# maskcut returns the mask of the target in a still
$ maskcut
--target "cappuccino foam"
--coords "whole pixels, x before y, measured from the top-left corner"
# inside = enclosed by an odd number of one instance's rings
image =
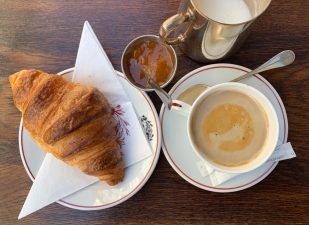
[[[234,91],[221,91],[212,94],[206,97],[200,103],[195,110],[191,128],[193,141],[201,153],[208,159],[213,161],[218,164],[231,167],[245,164],[256,158],[261,150],[267,136],[268,128],[268,122],[264,111],[258,103],[248,96],[240,92]]]

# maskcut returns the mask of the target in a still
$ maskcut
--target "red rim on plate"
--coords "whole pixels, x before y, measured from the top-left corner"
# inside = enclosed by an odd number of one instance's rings
[[[149,100],[149,97],[144,94],[143,92],[138,89],[137,89],[140,93],[146,100],[151,109],[156,125],[156,131],[157,135],[156,146],[152,162],[149,169],[144,177],[140,182],[133,190],[123,197],[122,198],[110,203],[105,204],[96,206],[87,206],[74,204],[63,200],[58,200],[57,202],[62,205],[70,207],[75,207],[83,209],[93,209],[100,208],[102,209],[117,205],[123,202],[128,199],[135,194],[138,190],[142,188],[145,183],[146,183],[154,169],[153,165],[158,159],[158,155],[160,151],[159,139],[161,134],[160,130],[158,128],[159,125],[157,121],[158,119],[156,112],[153,105]],[[24,166],[30,178],[34,181],[35,177],[31,171],[27,161],[24,153],[23,140],[23,128],[22,123],[21,121],[21,126],[19,136],[20,134],[20,145],[22,154],[21,155]],[[74,68],[70,68],[60,73],[61,76],[74,70]],[[126,78],[121,75],[118,74],[119,77],[126,80]]]
[[[189,180],[198,187],[204,187],[216,191],[236,191],[248,188],[254,184],[259,182],[265,178],[275,167],[279,163],[277,162],[272,163],[268,169],[260,175],[249,182],[245,184],[233,187],[223,188],[206,185],[199,182],[193,179],[178,167],[178,166],[174,161],[171,156],[165,142],[164,137],[163,121],[166,110],[164,106],[163,112],[160,116],[161,125],[162,131],[162,141],[164,149],[165,156],[175,169],[176,168],[181,173],[184,178]],[[239,70],[245,72],[249,72],[250,70],[246,68],[246,69],[233,66],[225,66],[221,65],[219,66],[207,66],[207,68],[204,68],[195,72],[181,80],[170,90],[169,94],[172,95],[180,85],[193,76],[197,75],[202,72],[208,70],[222,68]],[[280,107],[284,125],[284,132],[282,144],[287,141],[287,121],[284,111],[284,106],[282,105],[282,101],[278,98],[277,94],[273,91],[273,87],[262,77],[259,75],[253,75],[265,85],[266,85],[275,97]]]

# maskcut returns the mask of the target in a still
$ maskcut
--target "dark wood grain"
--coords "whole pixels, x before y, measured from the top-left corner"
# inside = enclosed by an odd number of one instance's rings
[[[283,162],[263,181],[257,185],[241,192],[226,194],[211,193],[197,188],[184,181],[169,165],[162,153],[157,166],[148,183],[132,198],[116,207],[101,211],[83,212],[63,207],[55,203],[17,222],[17,217],[32,183],[25,172],[19,155],[18,144],[18,127],[21,116],[13,104],[7,76],[23,68],[36,68],[51,72],[57,72],[73,66],[76,55],[83,23],[87,19],[93,27],[116,69],[120,70],[120,58],[125,45],[133,38],[139,35],[156,33],[162,21],[176,12],[179,4],[177,0],[164,0],[150,1],[146,0],[124,1],[119,0],[87,1],[76,0],[54,1],[31,0],[27,1],[0,0],[0,152],[0,224],[158,224],[178,224],[201,223],[217,224],[226,223],[237,224],[241,223],[258,224],[309,224],[309,176],[308,172],[309,152],[309,84],[309,22],[308,18],[309,0],[274,0],[268,10],[254,25],[252,34],[238,53],[224,62],[239,64],[250,68],[258,65],[279,51],[290,48],[296,52],[297,61],[290,67],[262,73],[277,90],[286,106],[289,122],[289,138],[297,154],[297,158]],[[178,51],[179,65],[176,78],[167,88],[167,90],[186,73],[203,65],[191,60]],[[158,110],[161,103],[154,94],[150,95]]]

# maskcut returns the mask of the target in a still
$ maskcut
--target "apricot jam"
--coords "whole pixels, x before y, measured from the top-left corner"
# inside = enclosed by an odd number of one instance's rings
[[[134,50],[130,54],[128,58],[128,62],[129,74],[136,83],[144,87],[149,87],[148,82],[150,76],[157,84],[161,85],[168,81],[172,72],[173,68],[173,63],[172,59],[171,54],[167,48],[162,44],[158,42],[152,40],[148,40],[143,42],[136,46]]]

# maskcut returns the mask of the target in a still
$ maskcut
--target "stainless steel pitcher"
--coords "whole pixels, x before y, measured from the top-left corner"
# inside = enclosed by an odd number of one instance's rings
[[[249,28],[253,21],[263,13],[270,4],[271,0],[187,0],[182,2],[182,8],[181,12],[171,17],[164,21],[160,28],[159,34],[162,40],[168,44],[179,45],[182,51],[192,59],[203,62],[212,62],[221,60],[230,56],[239,48],[247,36]],[[175,30],[176,36],[170,37]]]

